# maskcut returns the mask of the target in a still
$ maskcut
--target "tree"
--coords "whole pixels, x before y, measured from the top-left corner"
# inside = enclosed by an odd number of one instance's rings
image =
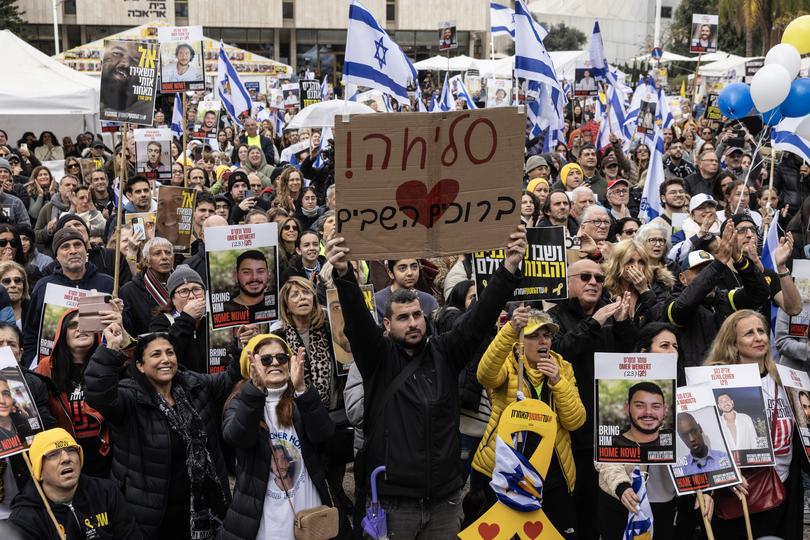
[[[26,23],[22,17],[25,13],[17,5],[17,0],[0,0],[0,28],[9,30],[16,34],[20,34],[24,30]]]
[[[587,40],[586,35],[581,31],[575,28],[567,26],[563,21],[556,25],[546,26],[549,32],[543,43],[548,51],[575,50],[580,50]]]

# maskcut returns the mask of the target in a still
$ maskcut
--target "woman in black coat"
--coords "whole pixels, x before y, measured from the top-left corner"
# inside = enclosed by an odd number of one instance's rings
[[[320,457],[322,445],[330,439],[335,428],[314,387],[307,387],[304,378],[304,349],[300,347],[295,356],[284,340],[272,334],[261,334],[251,339],[242,352],[240,366],[244,380],[239,383],[226,404],[223,416],[223,436],[226,443],[236,448],[237,475],[233,503],[228,510],[220,536],[221,540],[268,538],[285,540],[294,538],[293,524],[296,513],[323,505],[334,506]],[[340,515],[338,538],[350,538],[350,532],[347,517]]]
[[[123,335],[122,326],[114,322],[103,331],[106,345],[98,347],[85,371],[85,396],[88,403],[101,412],[111,425],[113,449],[112,477],[117,480],[145,538],[163,539],[210,538],[215,534],[215,519],[221,519],[230,501],[228,478],[219,435],[219,421],[222,405],[240,377],[238,364],[232,362],[227,371],[213,375],[203,375],[178,367],[178,359],[168,334],[156,333],[141,336],[134,351],[129,369],[131,378],[119,381],[118,373],[127,356],[120,351]]]

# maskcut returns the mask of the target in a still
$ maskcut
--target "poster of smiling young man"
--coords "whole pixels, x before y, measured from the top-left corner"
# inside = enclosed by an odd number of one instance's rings
[[[276,223],[250,224],[205,228],[207,269],[209,277],[209,297],[212,326],[216,329],[277,319],[278,274],[277,255],[278,236]]]
[[[675,384],[677,373],[677,360],[674,354],[652,353],[596,353],[594,357],[595,389],[594,438],[595,462],[637,464],[667,464],[675,462],[675,442],[673,434],[673,417],[675,409]]]
[[[136,155],[136,171],[151,180],[156,180],[162,183],[171,181],[171,167],[172,163],[170,149],[172,134],[169,128],[147,128],[134,130],[134,136]]]
[[[810,460],[810,377],[805,371],[795,369],[782,365],[777,365],[777,369],[787,396],[796,426],[804,451],[805,456]]]
[[[90,291],[59,285],[55,283],[48,283],[45,290],[44,301],[40,323],[38,345],[38,358],[42,358],[51,354],[55,342],[58,324],[62,317],[69,309],[78,307],[78,300],[91,294]]]
[[[205,82],[202,26],[188,26],[184,27],[158,27],[157,31],[160,44],[161,70],[161,93],[181,92],[191,90],[205,90]]]
[[[20,453],[28,448],[35,433],[42,430],[43,426],[35,402],[23,376],[21,369],[10,347],[0,347],[0,458]]]

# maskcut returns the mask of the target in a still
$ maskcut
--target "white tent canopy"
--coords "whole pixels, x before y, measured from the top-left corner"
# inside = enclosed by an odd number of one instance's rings
[[[38,135],[43,130],[53,131],[59,139],[67,135],[74,137],[79,133],[88,130],[99,133],[99,80],[79,73],[42,53],[7,30],[1,30],[0,35],[0,48],[3,52],[4,64],[13,69],[0,86],[0,128],[6,130],[11,141],[16,141],[25,131],[32,131]]]
[[[662,63],[675,61],[692,62],[696,62],[698,57],[689,57],[663,50],[661,58],[657,60]],[[649,62],[656,61],[649,52],[648,54],[641,55],[631,59],[632,61]]]
[[[726,58],[706,64],[702,64],[699,69],[699,74],[710,77],[725,77],[733,79],[740,78],[745,75],[745,66],[747,61],[757,59],[761,59],[764,57],[755,57],[747,58],[729,54]]]
[[[418,70],[441,71],[466,71],[471,68],[475,70],[475,64],[479,61],[466,55],[461,55],[449,58],[446,56],[439,55],[414,63],[414,67]]]
[[[462,55],[455,57],[451,57],[448,64],[447,56],[437,56],[415,63],[414,67],[419,70],[444,71],[466,71],[472,69],[478,69],[481,77],[511,78],[514,65],[514,56],[509,56],[494,60],[482,59],[476,59]],[[573,80],[575,66],[587,55],[587,51],[554,51],[549,53],[552,59],[558,76]]]

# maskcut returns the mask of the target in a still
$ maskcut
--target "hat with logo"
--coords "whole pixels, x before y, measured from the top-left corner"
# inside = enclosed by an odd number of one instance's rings
[[[680,270],[681,272],[700,266],[707,264],[716,259],[711,254],[703,250],[699,250],[690,252],[687,258],[682,261],[680,265]]]
[[[84,460],[83,451],[81,447],[69,433],[62,428],[52,428],[35,435],[29,449],[29,455],[31,463],[33,476],[37,481],[41,480],[42,472],[42,464],[45,456],[52,451],[68,448],[77,448],[79,453],[80,463],[83,467]]]
[[[691,198],[689,205],[689,211],[690,213],[699,207],[703,205],[708,203],[715,207],[719,206],[717,202],[711,195],[700,193]]]

